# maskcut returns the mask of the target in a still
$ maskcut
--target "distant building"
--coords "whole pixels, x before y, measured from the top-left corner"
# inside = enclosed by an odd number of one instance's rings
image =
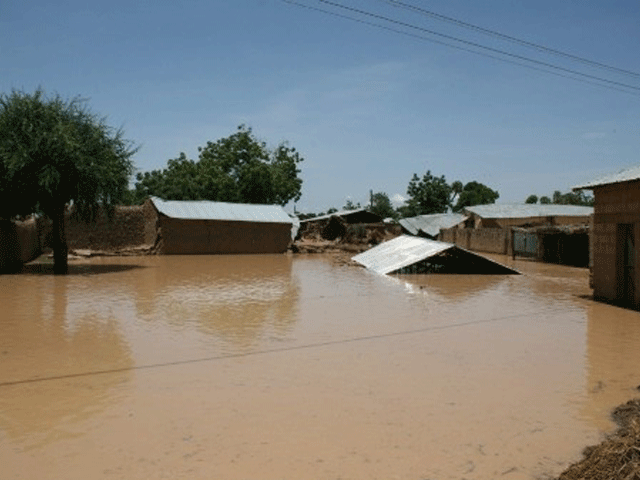
[[[262,253],[284,253],[292,241],[292,229],[294,222],[281,206],[241,204],[205,201],[166,201],[152,196],[145,204],[146,243],[156,244],[158,253],[169,254],[239,254]]]
[[[594,207],[550,204],[489,204],[466,207],[462,210],[470,216],[469,225],[474,228],[503,228],[521,226],[556,225],[589,225],[590,216],[594,211]]]
[[[595,197],[593,226],[591,240],[592,262],[591,281],[594,292],[594,297],[626,305],[640,310],[640,249],[640,166],[631,168],[586,184],[574,187],[574,190],[591,189]]]

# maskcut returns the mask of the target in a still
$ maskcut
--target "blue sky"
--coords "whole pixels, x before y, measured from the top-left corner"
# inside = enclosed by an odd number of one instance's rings
[[[134,159],[138,172],[161,168],[182,152],[197,160],[197,147],[233,133],[243,122],[272,147],[286,139],[306,158],[302,165],[303,195],[296,208],[308,212],[343,206],[347,200],[365,203],[370,190],[404,195],[412,174],[430,172],[454,180],[482,182],[500,192],[499,202],[522,202],[531,193],[546,195],[640,162],[640,96],[560,77],[273,0],[190,1],[166,3],[129,0],[125,2],[3,0],[0,4],[0,92],[32,91],[39,86],[66,97],[80,96],[89,99],[89,106],[142,147]],[[637,0],[605,1],[406,0],[409,4],[522,39],[627,70],[640,72],[640,6]],[[548,55],[373,0],[339,0],[341,4],[581,72],[640,87],[640,77],[626,76]],[[315,0],[298,0],[305,4],[343,14],[347,12]]]

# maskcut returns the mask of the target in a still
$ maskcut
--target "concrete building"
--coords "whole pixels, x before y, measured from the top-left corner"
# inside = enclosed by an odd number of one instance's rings
[[[638,262],[640,258],[640,166],[631,168],[586,184],[574,187],[574,190],[591,189],[595,197],[593,225],[591,237],[592,264],[591,282],[595,298],[622,304],[640,310],[640,266]]]
[[[166,201],[152,196],[145,204],[146,214],[146,243],[156,244],[158,253],[165,254],[235,254],[284,253],[292,241],[292,228],[294,222],[281,206],[240,204],[205,201]]]

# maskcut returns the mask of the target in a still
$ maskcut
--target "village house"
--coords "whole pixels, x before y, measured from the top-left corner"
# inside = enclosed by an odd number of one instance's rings
[[[640,237],[640,167],[634,167],[573,188],[576,190],[592,189],[595,198],[593,226],[591,238],[592,263],[591,282],[595,298],[617,303],[640,310],[640,269],[638,263],[640,257],[638,248]]]

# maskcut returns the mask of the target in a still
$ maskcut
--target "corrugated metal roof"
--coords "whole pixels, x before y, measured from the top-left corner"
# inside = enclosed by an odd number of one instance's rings
[[[588,216],[593,214],[593,207],[568,205],[546,204],[491,204],[487,205],[480,205],[463,208],[466,212],[475,214],[483,218],[519,218],[538,217],[561,216]]]
[[[573,187],[573,190],[588,189],[595,187],[602,186],[610,184],[627,182],[640,180],[640,166],[630,167],[613,174],[610,174],[601,178],[587,183],[583,185]]]
[[[463,222],[469,217],[465,215],[456,213],[447,213],[441,214],[423,215],[401,219],[399,222],[405,229],[414,235],[418,235],[420,231],[421,231],[430,236],[435,237],[437,236],[442,228],[450,228]]]
[[[449,250],[455,250],[466,258],[465,262],[471,263],[479,261],[494,271],[497,266],[501,273],[507,272],[518,273],[517,271],[482,256],[459,247],[453,244],[412,236],[402,235],[353,257],[352,260],[379,274],[389,274],[418,263]]]
[[[353,260],[378,273],[383,274],[387,274],[421,261],[425,259],[443,252],[455,246],[455,245],[412,236],[403,235],[383,243],[352,258]]]
[[[341,217],[361,212],[368,210],[365,207],[351,210],[342,210],[331,213],[306,219],[301,221],[301,223],[310,222],[328,219],[334,216],[339,216]]]
[[[151,200],[159,212],[169,217],[174,218],[192,220],[217,220],[272,223],[284,223],[293,224],[293,221],[281,206],[273,205],[260,205],[205,201],[165,201],[156,197],[151,197]]]

